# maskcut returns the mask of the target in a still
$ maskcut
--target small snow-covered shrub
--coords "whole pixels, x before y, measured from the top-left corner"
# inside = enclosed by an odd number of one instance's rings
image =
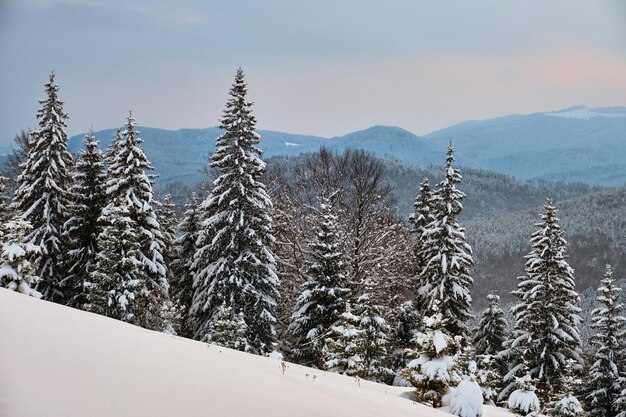
[[[478,417],[482,416],[483,397],[481,388],[476,382],[469,380],[463,380],[457,387],[451,388],[449,393],[444,398],[442,404],[449,407],[449,412],[460,417]]]

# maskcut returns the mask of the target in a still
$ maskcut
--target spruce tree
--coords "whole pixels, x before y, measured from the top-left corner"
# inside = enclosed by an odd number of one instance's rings
[[[442,397],[447,393],[449,388],[457,385],[461,380],[458,370],[458,366],[455,360],[456,355],[460,352],[459,337],[452,337],[447,330],[447,319],[437,310],[438,305],[436,301],[431,308],[432,315],[424,317],[424,332],[417,332],[413,340],[414,348],[409,351],[408,355],[413,358],[402,371],[401,375],[414,386],[419,401],[437,408],[442,406]]]
[[[0,176],[0,231],[1,229],[2,225],[6,224],[13,216],[13,211],[7,202],[5,193],[6,191],[7,185],[9,185],[9,178],[2,176]]]
[[[146,296],[142,311],[136,312],[134,320],[144,327],[161,331],[165,327],[160,311],[166,300],[169,284],[167,280],[167,270],[163,254],[165,250],[162,231],[156,212],[156,203],[153,197],[152,177],[145,172],[153,169],[142,148],[142,141],[136,128],[135,120],[131,114],[127,119],[125,130],[121,131],[116,145],[112,147],[113,156],[108,171],[108,180],[106,184],[106,195],[109,202],[108,211],[112,211],[116,207],[126,211],[131,221],[129,225],[135,228],[132,233],[138,241],[139,249],[138,258],[143,266],[139,274],[141,290]]]
[[[228,348],[239,350],[246,352],[250,350],[246,337],[248,329],[241,312],[236,315],[232,314],[232,307],[227,307],[221,306],[216,314],[216,318],[211,324],[209,342]]]
[[[425,275],[421,275],[429,260],[427,257],[428,247],[426,244],[426,237],[424,233],[429,225],[435,220],[433,203],[433,195],[428,178],[426,178],[421,182],[420,191],[414,202],[414,211],[409,218],[410,230],[414,237],[413,253],[415,262],[416,285],[418,302],[415,307],[419,308],[426,307],[428,303],[427,297],[427,291],[430,287]]]
[[[320,368],[324,367],[324,358],[322,350],[326,334],[336,322],[345,309],[345,304],[349,291],[344,273],[344,264],[339,246],[339,242],[337,218],[333,211],[331,201],[327,198],[321,196],[317,222],[318,231],[315,241],[311,243],[311,260],[308,270],[308,279],[301,287],[302,291],[296,303],[288,331],[292,340],[292,344],[290,356],[299,363],[309,366]]]
[[[97,240],[102,228],[99,219],[106,202],[104,189],[106,178],[103,164],[102,153],[98,148],[98,142],[95,137],[91,129],[87,134],[84,141],[85,148],[78,157],[74,170],[74,183],[71,190],[74,199],[69,207],[71,216],[64,226],[64,235],[68,243],[68,250],[66,260],[67,277],[62,281],[66,294],[67,304],[80,309],[84,303],[84,283],[90,281],[89,274],[93,271],[96,261],[96,255],[99,251],[97,244]]]
[[[595,346],[596,350],[585,384],[587,392],[586,399],[590,415],[594,417],[615,417],[618,412],[618,407],[617,403],[626,387],[626,319],[623,315],[624,307],[619,301],[620,288],[615,286],[610,265],[606,265],[604,277],[598,290],[598,300],[602,306],[593,310],[592,315],[592,326],[597,332],[590,339],[590,343]]]
[[[325,346],[324,353],[326,357],[325,367],[330,371],[344,375],[362,378],[366,375],[367,371],[363,358],[362,330],[359,327],[360,318],[354,315],[349,304],[347,304],[346,309],[340,316],[336,324],[331,329],[325,341]]]
[[[164,262],[168,269],[168,281],[171,281],[172,277],[170,266],[175,257],[174,243],[176,238],[176,231],[177,219],[174,210],[175,205],[171,201],[171,194],[167,194],[163,197],[163,201],[157,205],[156,214],[160,225],[163,238],[163,254]]]
[[[63,264],[63,257],[67,249],[66,241],[62,234],[64,224],[68,217],[68,209],[71,198],[71,171],[73,163],[72,155],[67,149],[66,121],[68,117],[63,108],[63,102],[58,99],[58,86],[54,80],[54,73],[51,72],[49,81],[45,86],[47,98],[40,101],[41,107],[37,114],[39,128],[31,133],[29,143],[27,159],[23,166],[23,170],[18,179],[18,187],[15,194],[15,206],[22,216],[33,227],[28,237],[32,244],[40,247],[41,251],[36,260],[36,273],[41,279],[36,289],[41,292],[44,299],[56,302],[64,302],[63,290],[61,283],[64,277]]]
[[[406,366],[407,360],[406,351],[412,347],[412,341],[414,334],[418,329],[418,315],[412,301],[406,301],[397,308],[392,310],[391,313],[393,318],[392,339],[391,345],[394,349],[392,353],[392,367],[394,371],[398,372]]]
[[[503,350],[505,341],[507,340],[507,323],[504,316],[504,312],[501,308],[499,303],[500,297],[493,293],[487,296],[490,305],[483,311],[477,327],[474,332],[473,345],[476,355],[489,355],[493,356],[498,354]]]
[[[97,244],[99,249],[94,270],[90,275],[90,281],[85,284],[86,291],[84,308],[89,311],[141,326],[143,325],[143,309],[149,295],[145,288],[145,283],[143,270],[144,266],[141,260],[140,246],[137,234],[137,228],[126,206],[115,206],[111,205],[104,208],[101,218],[102,222],[105,226],[99,236]]]
[[[275,261],[269,246],[275,241],[271,231],[271,218],[268,213],[271,206],[271,201],[261,180],[266,166],[261,157],[261,151],[257,146],[261,138],[255,131],[256,120],[251,111],[252,102],[246,101],[247,89],[242,69],[238,69],[220,125],[224,132],[217,140],[216,150],[212,157],[211,166],[219,175],[214,182],[214,187],[204,203],[206,215],[200,237],[206,238],[203,246],[198,248],[194,264],[195,272],[195,292],[191,311],[195,325],[195,338],[208,339],[211,324],[221,306],[232,307],[234,314],[243,313],[243,318],[248,328],[247,341],[254,353],[265,353],[271,351],[276,340],[275,311],[279,280],[275,272]]]
[[[179,308],[181,317],[180,319],[181,325],[177,332],[181,336],[191,338],[193,334],[189,316],[189,311],[192,303],[194,278],[192,265],[194,256],[197,248],[196,243],[200,226],[201,219],[200,202],[196,194],[193,192],[190,202],[187,206],[182,220],[179,225],[180,235],[174,242],[173,260],[171,265],[172,275],[170,290],[170,295]]]
[[[36,274],[36,265],[32,262],[40,253],[40,248],[29,242],[27,237],[31,231],[31,227],[29,223],[19,216],[15,216],[12,220],[2,225],[2,243],[0,257],[0,287],[4,288],[37,298],[41,298],[41,293],[35,290],[36,285],[40,278]]]
[[[463,337],[462,343],[466,345],[469,334],[468,322],[471,317],[471,296],[470,292],[473,282],[468,269],[473,263],[472,251],[465,238],[465,230],[459,223],[457,219],[462,210],[461,200],[466,196],[455,186],[462,181],[460,171],[452,166],[454,159],[454,148],[448,147],[444,179],[439,183],[433,196],[432,203],[434,219],[426,227],[423,233],[424,257],[425,264],[421,274],[422,286],[419,290],[420,298],[425,300],[427,311],[436,302],[441,313],[446,319],[446,328],[450,335]]]
[[[364,368],[364,378],[370,380],[378,382],[388,381],[393,376],[393,372],[387,365],[389,359],[387,354],[388,340],[388,335],[390,332],[390,327],[382,316],[382,307],[378,305],[370,298],[369,294],[363,294],[356,299],[354,311],[358,319],[357,328],[359,332],[358,342],[361,346],[361,356]]]
[[[511,309],[515,319],[515,328],[507,356],[512,358],[512,368],[504,379],[510,382],[522,366],[522,361],[526,362],[530,376],[537,381],[537,394],[546,407],[562,398],[563,393],[560,389],[569,373],[577,371],[582,367],[581,344],[578,328],[580,310],[577,306],[579,297],[576,291],[572,268],[567,264],[565,252],[567,246],[552,199],[548,199],[541,223],[537,224],[538,230],[531,236],[532,250],[526,257],[526,275],[518,278],[518,289],[513,292],[521,301]],[[511,384],[500,394],[506,396],[510,392]]]

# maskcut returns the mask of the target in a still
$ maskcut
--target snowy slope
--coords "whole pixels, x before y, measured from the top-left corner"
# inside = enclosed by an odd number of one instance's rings
[[[44,416],[49,417],[103,417],[146,416],[155,417],[192,416],[278,417],[309,416],[400,416],[446,417],[451,415],[416,403],[405,397],[410,390],[361,381],[360,385],[354,379],[290,364],[283,376],[278,360],[256,356],[150,331],[103,317],[57,305],[0,289],[0,417]],[[504,410],[485,406],[485,417],[504,417],[511,415]]]

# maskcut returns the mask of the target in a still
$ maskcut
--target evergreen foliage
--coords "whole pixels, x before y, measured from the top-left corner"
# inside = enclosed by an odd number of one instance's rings
[[[460,351],[459,337],[454,338],[447,332],[448,324],[442,313],[437,310],[437,302],[431,307],[433,315],[424,317],[424,331],[416,333],[413,341],[415,348],[408,351],[408,356],[413,358],[402,371],[401,375],[414,386],[419,401],[437,408],[442,405],[442,397],[447,393],[449,388],[457,385],[461,380],[455,358]]]
[[[96,255],[99,250],[97,244],[98,237],[102,229],[98,220],[106,203],[104,187],[106,179],[103,163],[102,153],[98,148],[98,143],[91,129],[84,139],[85,148],[80,154],[76,162],[73,175],[74,181],[71,191],[73,198],[69,208],[71,216],[64,226],[64,235],[68,243],[68,250],[66,260],[66,278],[62,281],[68,305],[81,308],[85,302],[84,295],[84,284],[90,281],[89,274],[93,271],[96,261]]]
[[[206,340],[210,335],[210,326],[221,306],[234,308],[232,314],[243,313],[243,318],[248,328],[247,341],[254,353],[265,353],[273,350],[273,344],[276,340],[275,311],[279,280],[275,272],[275,261],[269,246],[275,241],[271,231],[271,218],[269,214],[271,202],[261,178],[265,170],[265,164],[261,159],[261,151],[257,146],[261,138],[255,131],[256,120],[251,111],[252,102],[246,101],[247,89],[242,69],[238,69],[220,125],[224,132],[217,140],[216,150],[212,157],[211,166],[219,175],[210,194],[203,203],[203,208],[206,212],[198,242],[202,244],[196,253],[194,264],[194,297],[190,313],[193,317],[195,338]]]
[[[67,147],[66,121],[68,117],[63,108],[63,102],[58,99],[58,86],[54,80],[54,73],[51,72],[49,81],[45,86],[47,98],[40,101],[41,107],[37,114],[38,128],[32,132],[29,142],[27,159],[23,166],[23,170],[17,181],[18,185],[15,195],[15,206],[25,220],[33,226],[28,238],[32,244],[40,247],[41,251],[36,260],[36,274],[41,279],[37,287],[44,299],[57,302],[65,302],[61,283],[64,277],[63,264],[63,257],[67,249],[66,241],[62,234],[64,224],[68,217],[68,210],[70,202],[71,173],[73,159]]]
[[[358,319],[357,329],[359,330],[359,344],[362,346],[361,351],[361,357],[364,368],[364,378],[370,380],[381,382],[390,380],[394,373],[387,365],[388,357],[387,353],[388,341],[388,335],[390,332],[390,327],[382,316],[382,307],[378,305],[370,298],[369,294],[363,294],[357,298],[354,310],[355,314]]]
[[[414,211],[409,217],[410,230],[414,236],[414,240],[413,252],[415,263],[415,272],[417,276],[417,289],[428,288],[428,282],[422,273],[425,267],[428,263],[428,247],[426,244],[426,239],[425,232],[430,224],[435,220],[433,195],[428,178],[425,178],[420,185],[420,191],[414,202]],[[428,302],[426,294],[418,291],[418,302],[416,306],[427,307]]]
[[[514,293],[521,301],[511,309],[515,319],[515,329],[507,354],[513,361],[511,370],[505,377],[505,381],[511,382],[522,366],[523,361],[527,364],[530,377],[536,380],[538,395],[544,405],[553,403],[561,399],[564,393],[560,390],[568,376],[582,368],[581,345],[578,329],[580,309],[576,306],[580,298],[576,292],[573,272],[566,260],[566,244],[552,200],[548,198],[541,223],[537,224],[538,230],[531,236],[532,250],[526,257],[526,275],[519,278],[518,288]],[[509,394],[511,387],[510,383],[500,396]]]
[[[111,147],[112,157],[108,171],[108,179],[106,185],[106,195],[109,202],[107,208],[109,212],[114,212],[116,207],[126,213],[130,219],[129,226],[134,228],[132,234],[139,246],[139,252],[137,258],[143,265],[139,272],[141,293],[145,295],[141,311],[136,312],[134,319],[145,328],[162,330],[164,324],[161,315],[161,308],[165,302],[169,285],[167,278],[167,271],[163,254],[165,249],[161,227],[157,217],[152,188],[152,179],[145,171],[153,169],[142,148],[142,141],[135,127],[135,119],[129,114],[125,128],[120,134],[115,146]]]
[[[196,244],[201,221],[200,202],[196,194],[193,192],[190,202],[187,206],[182,220],[179,225],[180,236],[174,241],[173,259],[171,265],[172,275],[170,293],[171,297],[178,306],[180,310],[180,328],[177,330],[179,335],[185,337],[193,337],[192,327],[190,322],[189,313],[193,296],[193,259],[197,248]]]
[[[143,325],[143,310],[149,294],[146,290],[143,270],[144,266],[140,259],[140,246],[137,234],[137,228],[126,206],[107,206],[103,211],[101,220],[105,225],[97,243],[99,250],[97,255],[95,268],[91,275],[91,281],[85,284],[86,296],[85,310],[138,325]]]
[[[505,342],[507,338],[507,324],[503,311],[500,306],[500,297],[493,293],[487,296],[489,306],[483,312],[477,327],[474,332],[473,345],[476,355],[497,355],[503,350]]]
[[[437,302],[440,313],[446,318],[446,330],[453,336],[461,336],[463,345],[468,343],[469,332],[468,323],[471,317],[471,296],[470,292],[473,282],[468,269],[473,265],[472,250],[466,242],[464,229],[459,223],[457,219],[462,210],[461,200],[466,196],[455,186],[462,181],[460,171],[452,166],[454,148],[448,147],[444,178],[438,185],[432,199],[432,203],[434,219],[426,227],[422,235],[424,239],[423,245],[424,249],[422,258],[426,262],[421,273],[422,286],[419,290],[419,299],[425,300],[427,311]]]
[[[40,278],[36,275],[36,266],[32,261],[39,255],[40,251],[39,247],[29,242],[27,237],[31,230],[30,224],[17,215],[14,219],[2,225],[1,235],[2,245],[2,251],[0,254],[0,287],[38,298],[43,295],[34,289]]]
[[[359,329],[359,318],[353,314],[350,304],[346,304],[346,309],[340,316],[336,325],[331,327],[331,331],[325,342],[326,343],[325,354],[327,360],[325,364],[326,368],[333,372],[349,376],[363,378],[366,374],[366,367],[363,361],[363,344],[361,343],[363,330]]]
[[[216,318],[211,324],[208,341],[224,347],[249,352],[251,348],[247,343],[247,336],[248,328],[241,313],[234,315],[232,313],[232,307],[228,307],[220,306],[217,313]]]
[[[347,286],[342,257],[339,246],[339,241],[337,219],[332,209],[332,205],[329,198],[320,197],[317,224],[318,230],[316,240],[310,244],[311,254],[311,259],[307,274],[309,279],[301,286],[302,292],[297,300],[288,331],[292,340],[292,344],[290,356],[299,363],[319,368],[323,368],[325,362],[322,351],[326,334],[337,321],[345,309],[346,298],[350,292]]]
[[[592,315],[592,327],[597,332],[590,339],[596,350],[587,378],[585,386],[587,391],[586,401],[590,415],[594,417],[615,417],[618,412],[618,402],[626,385],[626,319],[623,314],[624,306],[619,301],[620,288],[615,286],[610,265],[606,265],[604,277],[598,290],[598,300],[602,306],[593,310]]]

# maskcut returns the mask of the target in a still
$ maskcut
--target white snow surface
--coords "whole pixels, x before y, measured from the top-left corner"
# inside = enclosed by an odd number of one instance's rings
[[[416,403],[410,399],[412,389],[384,385],[291,364],[282,373],[280,361],[147,330],[104,317],[40,300],[0,288],[0,416],[20,417],[33,416],[60,417],[127,417],[134,416],[169,417],[173,416],[268,417],[334,417],[338,416],[451,417],[446,412]],[[484,417],[511,417],[507,410],[484,406]]]

